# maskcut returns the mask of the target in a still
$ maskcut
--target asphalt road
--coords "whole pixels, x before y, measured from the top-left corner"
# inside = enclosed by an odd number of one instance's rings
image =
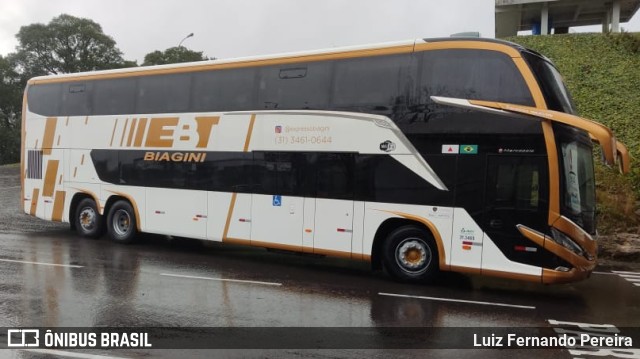
[[[346,261],[270,252],[265,250],[190,240],[183,241],[148,235],[134,245],[119,245],[106,239],[90,240],[80,238],[65,225],[45,222],[22,214],[16,209],[19,195],[16,169],[0,168],[0,328],[31,327],[146,327],[183,328],[178,334],[186,339],[200,335],[203,328],[233,328],[262,327],[287,337],[281,340],[288,343],[304,340],[316,328],[329,328],[343,349],[241,349],[244,345],[232,344],[230,350],[177,350],[139,349],[37,351],[17,349],[0,351],[0,358],[43,358],[60,357],[99,358],[91,355],[125,358],[224,357],[286,357],[318,358],[351,357],[361,358],[404,357],[568,358],[593,356],[579,355],[564,348],[543,350],[517,349],[400,349],[426,339],[420,333],[409,332],[399,339],[397,333],[382,330],[391,327],[420,327],[437,328],[427,340],[437,344],[455,342],[455,335],[463,335],[476,329],[464,329],[460,332],[446,328],[530,328],[552,332],[562,325],[554,321],[588,323],[592,326],[564,325],[579,331],[594,330],[594,325],[611,324],[625,336],[640,326],[640,271],[635,267],[600,268],[588,280],[573,284],[550,286],[497,279],[449,274],[432,286],[394,283],[382,273],[372,273],[366,264]],[[344,349],[350,340],[358,344],[362,336],[374,349]],[[628,357],[640,357],[638,349],[621,353]],[[246,348],[255,347],[261,340],[248,338]],[[283,331],[287,327],[303,328]]]

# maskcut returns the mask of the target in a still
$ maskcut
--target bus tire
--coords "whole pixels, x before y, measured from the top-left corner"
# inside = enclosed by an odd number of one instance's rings
[[[438,254],[437,247],[433,238],[430,233],[425,230],[415,226],[404,226],[396,229],[389,234],[383,245],[383,263],[386,270],[393,278],[399,281],[408,282],[425,283],[430,282],[436,277],[439,271]]]
[[[111,206],[107,219],[107,230],[111,239],[115,242],[126,244],[132,243],[135,239],[138,232],[137,229],[137,221],[134,210],[130,203],[124,200],[119,200]]]
[[[99,212],[96,204],[94,200],[90,198],[85,198],[81,200],[76,208],[74,219],[75,228],[82,237],[89,238],[98,238],[104,233],[104,222],[103,217]]]

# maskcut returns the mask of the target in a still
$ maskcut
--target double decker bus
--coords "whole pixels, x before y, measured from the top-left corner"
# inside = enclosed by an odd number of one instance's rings
[[[84,237],[100,237],[105,230],[115,242],[128,243],[144,232],[370,261],[374,269],[383,268],[397,280],[423,282],[433,279],[441,271],[472,273],[547,283],[569,282],[586,278],[596,265],[595,189],[593,163],[593,143],[599,144],[605,163],[629,170],[628,152],[606,126],[577,116],[569,94],[553,64],[542,55],[512,43],[491,39],[422,39],[397,43],[289,54],[39,77],[29,80],[24,97],[21,174],[24,212],[46,220],[67,222]]]

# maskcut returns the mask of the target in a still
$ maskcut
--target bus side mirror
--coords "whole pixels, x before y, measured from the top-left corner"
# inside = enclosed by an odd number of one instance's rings
[[[618,168],[621,174],[628,174],[630,171],[630,160],[629,153],[627,147],[622,143],[616,140],[616,152],[617,158]]]

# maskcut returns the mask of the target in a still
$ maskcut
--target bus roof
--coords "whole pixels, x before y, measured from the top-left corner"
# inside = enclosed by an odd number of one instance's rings
[[[526,49],[517,44],[501,40],[481,38],[459,37],[442,38],[422,39],[335,48],[265,55],[203,61],[163,65],[135,67],[55,75],[51,75],[35,77],[29,80],[30,85],[45,83],[66,82],[108,78],[144,76],[158,74],[193,72],[211,70],[285,64],[315,61],[408,53],[414,52],[419,44],[418,51],[425,50],[424,46],[430,44],[443,45],[447,42],[451,43],[452,47],[458,47],[453,44],[471,43],[475,45],[471,48],[497,50],[505,52],[512,56]]]

